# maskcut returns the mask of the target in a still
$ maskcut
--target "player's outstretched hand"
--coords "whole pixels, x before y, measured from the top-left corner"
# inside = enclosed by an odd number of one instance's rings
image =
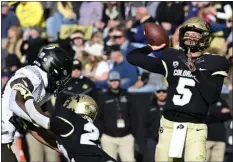
[[[149,45],[147,46],[150,46],[153,51],[156,51],[161,49],[165,47],[167,45],[164,43],[159,46]]]

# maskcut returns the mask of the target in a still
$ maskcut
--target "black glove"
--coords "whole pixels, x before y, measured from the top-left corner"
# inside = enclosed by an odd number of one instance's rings
[[[24,126],[23,119],[17,116],[12,116],[9,120],[14,126],[18,132],[23,133],[25,132]]]
[[[16,116],[12,116],[9,120],[15,127],[17,131],[22,132],[24,132],[28,130],[34,130],[36,127],[33,123],[29,122],[28,121],[23,119],[23,118]]]

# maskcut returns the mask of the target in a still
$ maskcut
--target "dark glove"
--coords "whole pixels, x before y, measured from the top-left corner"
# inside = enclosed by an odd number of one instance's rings
[[[29,121],[23,119],[23,118],[16,116],[12,116],[9,120],[15,127],[17,131],[22,132],[24,132],[28,130],[33,130],[37,127],[35,125],[30,122],[27,122]]]
[[[23,133],[25,132],[24,126],[23,119],[17,116],[12,116],[9,120],[14,126],[18,132]]]

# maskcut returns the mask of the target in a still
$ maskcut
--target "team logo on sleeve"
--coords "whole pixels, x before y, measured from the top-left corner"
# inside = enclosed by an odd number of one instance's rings
[[[173,61],[173,66],[174,68],[178,67],[179,63],[178,61]]]

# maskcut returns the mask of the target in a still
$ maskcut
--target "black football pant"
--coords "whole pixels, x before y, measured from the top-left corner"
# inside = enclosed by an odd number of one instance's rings
[[[1,144],[1,158],[2,156],[1,161],[4,162],[18,162],[16,157],[14,153],[12,152],[11,147],[11,143],[7,144]]]

